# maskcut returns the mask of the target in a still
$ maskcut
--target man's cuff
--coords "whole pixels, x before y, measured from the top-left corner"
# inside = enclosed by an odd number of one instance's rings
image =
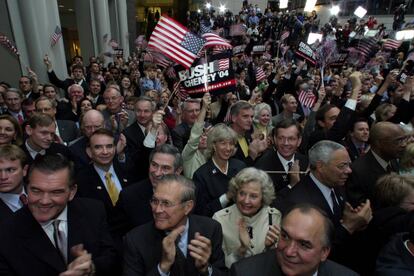
[[[350,108],[348,109],[354,110],[356,109],[357,101],[353,99],[348,99],[345,104],[345,107]]]
[[[160,264],[158,264],[157,267],[158,271],[161,276],[168,276],[171,274],[169,273],[171,272],[165,273],[160,269]]]

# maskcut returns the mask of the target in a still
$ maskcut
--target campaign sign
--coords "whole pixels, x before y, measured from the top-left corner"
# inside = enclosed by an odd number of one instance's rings
[[[313,50],[309,45],[304,42],[300,42],[298,49],[296,52],[297,55],[303,58],[308,61],[312,64],[315,65],[316,63],[316,58],[315,54]]]
[[[174,68],[177,73],[182,86],[190,96],[200,96],[197,94],[203,94],[208,91],[209,92],[216,95],[235,91],[236,82],[231,64],[231,53],[227,52],[209,56],[207,62],[203,59],[198,59],[190,69],[186,69],[180,65],[176,65]]]

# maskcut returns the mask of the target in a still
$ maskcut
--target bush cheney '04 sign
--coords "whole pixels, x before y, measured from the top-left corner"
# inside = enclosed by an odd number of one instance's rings
[[[204,59],[198,59],[195,63],[196,65],[186,70],[180,65],[175,66],[175,70],[178,74],[182,86],[190,96],[194,96],[197,94],[201,94],[207,91],[213,94],[223,94],[235,91],[236,82],[231,64],[231,53],[227,52],[209,56],[206,63]]]

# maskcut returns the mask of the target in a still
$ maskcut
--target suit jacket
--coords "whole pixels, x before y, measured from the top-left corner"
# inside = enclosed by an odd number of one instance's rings
[[[239,160],[231,158],[229,159],[227,176],[225,175],[216,167],[211,159],[209,160],[194,173],[193,178],[196,188],[196,198],[197,196],[195,213],[198,214],[212,217],[215,213],[223,208],[218,198],[223,194],[227,192],[230,179],[236,175],[236,174],[247,166]]]
[[[178,148],[181,153],[184,148],[184,147],[187,143],[189,139],[191,131],[191,127],[186,123],[182,122],[184,123],[182,123],[174,128],[171,132],[172,140],[173,140],[173,144]]]
[[[362,156],[352,163],[352,171],[351,175],[348,179],[346,187],[347,189],[347,196],[351,203],[356,206],[361,202],[370,199],[373,203],[373,193],[376,182],[381,176],[387,174],[386,170],[380,165],[373,155],[372,150],[370,150],[363,156]],[[392,160],[391,164],[395,172],[399,172],[399,167],[396,160]]]
[[[127,169],[127,178],[130,183],[134,183],[145,179],[148,177],[149,161],[149,155],[152,149],[146,148],[143,144],[144,138],[145,140],[145,135],[136,121],[132,124],[123,131],[127,141],[126,154],[128,156]]]
[[[86,152],[86,151],[88,140],[84,135],[71,143],[68,148],[70,151],[72,155],[76,170],[83,168],[87,166],[91,163],[91,161],[89,157]]]
[[[1,198],[0,201],[0,223],[7,220],[12,217],[14,213]]]
[[[57,128],[58,126],[60,136],[64,142],[68,143],[76,139],[79,135],[79,130],[75,122],[68,120],[57,120]]]
[[[275,148],[269,148],[264,152],[262,156],[257,159],[255,163],[255,167],[267,171],[284,171],[285,169],[278,156]],[[290,184],[289,175],[285,173],[280,174],[278,173],[269,173],[274,185],[276,192],[279,192]],[[299,153],[295,153],[294,158],[295,160],[299,160],[299,166],[301,171],[306,171],[308,167],[308,161],[307,157]],[[301,175],[301,179],[305,176]]]
[[[70,160],[73,160],[73,158],[71,153],[67,147],[61,144],[55,143],[53,142],[47,150],[46,148],[46,154],[55,154],[59,153],[61,154]],[[22,150],[26,153],[27,160],[27,164],[32,164],[34,160],[33,159],[30,154],[26,146],[25,141],[21,146]]]
[[[253,166],[255,161],[249,156],[245,157],[245,156],[239,143],[237,143],[236,148],[236,152],[233,157],[234,158],[239,160],[243,162],[248,166]],[[248,146],[252,141],[251,132],[247,132],[245,135],[245,138]]]
[[[50,72],[48,72],[48,77],[51,83],[58,87],[65,90],[65,98],[68,98],[68,94],[67,89],[72,85],[76,83],[74,79],[68,78],[64,80],[60,80],[56,75],[54,71],[53,70]],[[86,96],[89,90],[89,87],[85,79],[84,79],[81,84],[81,85],[84,90],[84,93]]]
[[[91,164],[76,173],[76,182],[78,186],[77,196],[81,197],[92,198],[103,202],[110,222],[115,218],[116,214],[115,209],[113,205],[104,183],[102,181],[93,164]],[[124,172],[122,168],[115,159],[113,165],[116,175],[123,189],[128,184],[124,176]]]
[[[265,252],[242,260],[232,265],[230,273],[231,276],[254,276],[258,275],[263,276],[281,276],[285,275],[282,271],[278,263],[277,264],[276,249],[272,250],[269,250]],[[327,261],[321,263],[318,268],[317,276],[330,276],[339,275],[354,276],[358,275],[358,274],[344,266],[329,260],[325,260]]]
[[[0,226],[0,237],[1,241],[0,252],[0,275],[18,275],[25,276],[29,275],[38,276],[55,276],[66,270],[66,266],[61,257],[58,251],[54,246],[40,225],[33,217],[28,207],[23,207],[9,220]],[[87,199],[74,199],[68,206],[68,264],[75,258],[69,253],[72,246],[82,243],[87,251],[92,254],[92,258],[96,268],[97,275],[118,275],[119,271],[118,264],[119,261],[114,248],[112,240],[107,229],[106,219],[104,209],[101,203]]]
[[[166,233],[155,228],[153,221],[144,225],[137,227],[127,234],[124,241],[125,250],[124,259],[124,276],[147,275],[159,275],[157,267],[161,260],[162,250],[162,241]],[[221,247],[223,238],[221,228],[219,223],[209,218],[193,215],[189,216],[188,242],[192,240],[197,232],[211,241],[211,255],[209,261],[213,268],[213,275],[225,275],[224,254]],[[185,264],[187,273],[185,275],[195,276],[199,274],[194,264],[194,260],[187,251],[187,256],[185,260]]]

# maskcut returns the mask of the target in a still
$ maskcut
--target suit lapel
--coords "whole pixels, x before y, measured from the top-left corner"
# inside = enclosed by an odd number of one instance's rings
[[[93,174],[92,176],[93,180],[91,184],[92,185],[97,187],[94,188],[93,186],[93,189],[96,189],[96,193],[100,199],[104,202],[105,206],[111,206],[113,205],[105,186],[105,183],[102,182],[102,180],[96,170],[93,165],[90,165],[92,169]]]
[[[78,210],[74,205],[70,203],[68,204],[67,219],[68,235],[67,239],[68,255],[67,253],[68,259],[68,263],[69,263],[74,260],[74,256],[70,253],[70,249],[74,246],[80,244],[82,244],[84,240],[83,237],[82,233],[83,233],[82,229],[84,228],[85,222],[82,222],[82,216]]]
[[[66,266],[63,261],[57,250],[53,245],[49,238],[40,225],[34,218],[27,207],[25,207],[20,214],[19,222],[22,226],[18,229],[20,238],[24,241],[22,243],[24,247],[26,247],[28,251],[32,252],[33,256],[48,264],[55,269],[60,272],[65,270]]]

